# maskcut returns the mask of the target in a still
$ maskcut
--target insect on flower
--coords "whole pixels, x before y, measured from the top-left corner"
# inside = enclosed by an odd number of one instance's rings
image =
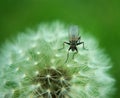
[[[68,50],[66,62],[65,60],[66,63],[69,57],[69,52],[70,50],[74,52],[73,56],[72,58],[74,59],[74,55],[78,53],[78,51],[77,46],[81,44],[83,44],[83,49],[85,49],[84,44],[85,43],[80,41],[81,37],[80,35],[79,37],[78,31],[78,27],[74,25],[75,26],[71,26],[69,29],[69,33],[68,34],[69,38],[69,42],[64,42],[63,44],[63,48],[60,49],[63,49],[65,44],[69,45],[70,46]],[[77,51],[75,52],[73,51]]]

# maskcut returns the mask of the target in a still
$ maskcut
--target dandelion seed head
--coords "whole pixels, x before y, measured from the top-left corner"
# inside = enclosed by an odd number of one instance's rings
[[[68,34],[69,32],[69,27],[67,27],[62,23],[58,22],[54,22],[49,25],[46,23],[39,25],[37,31],[29,30],[28,29],[28,33],[23,34],[19,34],[18,36],[13,43],[11,42],[4,44],[2,49],[0,49],[0,54],[1,52],[0,59],[1,66],[0,71],[0,98],[4,98],[8,96],[10,96],[10,98],[23,98],[23,96],[26,98],[30,97],[32,95],[33,98],[47,98],[49,95],[49,98],[53,98],[56,96],[59,98],[110,98],[110,97],[114,91],[114,86],[115,80],[106,72],[111,68],[112,64],[109,57],[100,49],[98,47],[98,43],[96,39],[92,36],[90,35],[84,35],[84,33],[81,29],[79,32],[79,26],[77,31],[80,35],[83,42],[84,40],[85,46],[88,50],[84,50],[82,46],[77,46],[78,50],[78,52],[75,56],[73,60],[72,57],[73,53],[71,50],[69,53],[69,57],[67,62],[65,63],[67,56],[69,46],[65,45],[63,49],[59,51],[59,49],[63,47],[63,42],[67,41],[69,42]],[[32,66],[35,65],[37,66]]]

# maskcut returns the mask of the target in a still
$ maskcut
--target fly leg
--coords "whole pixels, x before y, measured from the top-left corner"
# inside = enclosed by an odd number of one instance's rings
[[[79,43],[83,45],[83,49],[87,49],[84,47],[84,42],[81,42]]]
[[[69,52],[71,48],[71,46],[68,50],[67,57],[65,61],[65,63],[67,63],[69,56]]]
[[[70,44],[69,42],[64,42],[63,45],[63,47],[57,50],[61,50],[64,49],[65,44],[71,45]]]
[[[81,36],[80,36],[77,41],[79,42],[75,45],[78,45],[83,44],[83,49],[87,50],[89,50],[85,48],[84,43],[85,42],[80,42]]]
[[[77,38],[79,39],[78,40],[76,40],[80,42],[81,36]]]
[[[89,50],[85,48],[84,43],[85,42],[80,42],[76,44],[78,45],[82,44],[83,45],[83,49],[87,50]]]
[[[89,50],[84,47],[84,42],[80,42],[80,44],[83,44],[83,49],[87,50]]]

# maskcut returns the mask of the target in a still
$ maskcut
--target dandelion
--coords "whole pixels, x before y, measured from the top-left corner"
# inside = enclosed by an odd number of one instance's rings
[[[81,45],[76,48],[80,51],[78,51],[73,60],[72,55],[75,53],[72,51],[70,51],[68,60],[65,64],[66,57],[68,50],[69,46],[66,45],[63,50],[59,50],[62,46],[64,42],[68,40],[68,31],[69,33],[68,27],[63,24],[58,22],[55,22],[50,25],[46,24],[43,24],[39,25],[38,29],[35,31],[30,30],[23,34],[19,34],[17,38],[15,38],[14,42],[8,42],[3,45],[0,50],[0,98],[110,98],[110,97],[114,91],[114,90],[113,86],[115,81],[107,72],[111,67],[111,63],[109,58],[103,51],[98,48],[98,44],[96,40],[91,36],[89,35],[85,35],[82,31],[80,34],[85,44],[84,43],[85,47],[89,50],[84,50]]]

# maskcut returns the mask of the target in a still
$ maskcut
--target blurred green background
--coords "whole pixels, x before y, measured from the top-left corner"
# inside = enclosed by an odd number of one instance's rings
[[[89,32],[93,35],[98,39],[100,43],[100,47],[104,48],[109,56],[111,57],[113,63],[113,67],[110,72],[112,76],[116,78],[116,85],[117,90],[113,98],[120,98],[120,70],[120,1],[118,0],[0,0],[0,47],[4,42],[5,40],[17,35],[20,32],[25,31],[27,27],[31,28],[35,28],[36,26],[42,22],[51,22],[55,20],[59,20],[64,22],[68,24],[70,23],[79,25],[85,32]]]

